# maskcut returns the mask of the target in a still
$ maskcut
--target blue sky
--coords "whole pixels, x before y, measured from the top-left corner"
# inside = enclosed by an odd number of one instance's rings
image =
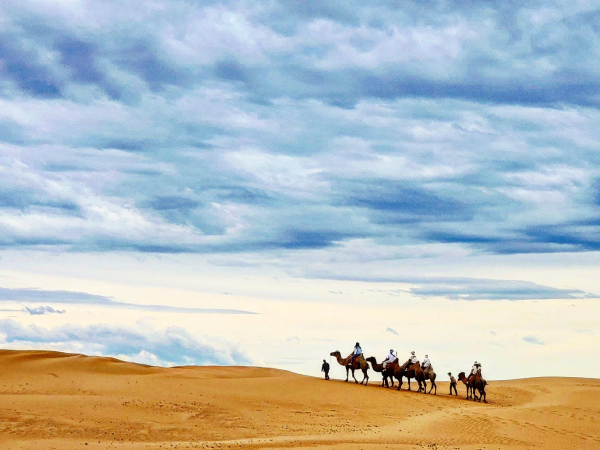
[[[272,280],[337,280],[342,293],[346,283],[370,283],[424,302],[433,297],[457,306],[469,301],[505,302],[544,300],[595,304],[600,288],[584,275],[597,269],[600,246],[600,10],[594,2],[520,2],[386,1],[371,5],[353,1],[278,2],[110,1],[6,0],[0,6],[0,227],[0,300],[17,311],[61,304],[120,308],[136,303],[114,282],[121,275],[91,262],[134,260],[152,265],[154,273],[179,273],[192,262],[197,266],[172,289],[184,289],[193,277],[240,280],[250,278],[277,292]],[[236,301],[174,302],[165,299],[139,300],[137,310],[188,308],[190,313],[257,312],[265,295],[248,287]],[[52,317],[54,326],[84,326],[65,314],[43,314],[43,308],[25,318]],[[521,330],[523,344],[552,341]],[[69,281],[59,278],[83,265],[90,269]],[[115,283],[105,292],[89,280]],[[306,296],[321,296],[308,282]],[[206,299],[207,292],[196,286],[198,299]],[[37,298],[18,297],[37,289]],[[65,266],[57,274],[50,261]],[[260,354],[255,361],[272,361]]]

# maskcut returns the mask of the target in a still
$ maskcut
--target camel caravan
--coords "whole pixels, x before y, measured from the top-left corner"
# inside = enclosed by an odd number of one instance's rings
[[[414,351],[406,362],[401,365],[392,348],[385,359],[379,364],[374,356],[365,358],[359,343],[357,342],[352,353],[343,359],[339,351],[335,351],[329,354],[336,358],[337,362],[346,369],[346,381],[348,383],[350,372],[354,380],[358,384],[355,374],[355,370],[361,370],[363,374],[363,380],[359,383],[367,386],[369,378],[368,373],[369,368],[382,375],[382,387],[394,387],[397,380],[397,390],[400,390],[403,383],[403,377],[408,380],[408,390],[411,390],[411,379],[415,379],[418,384],[418,392],[437,394],[436,375],[427,354],[422,363],[417,358]],[[467,391],[467,398],[476,401],[487,403],[485,387],[488,383],[481,375],[481,364],[476,361],[468,377],[463,371],[458,374],[458,379],[465,384]],[[457,381],[449,371],[450,383],[450,394],[458,395],[456,389]],[[322,369],[325,374],[325,379],[329,380],[329,365],[324,359]],[[427,380],[431,385],[427,392]]]

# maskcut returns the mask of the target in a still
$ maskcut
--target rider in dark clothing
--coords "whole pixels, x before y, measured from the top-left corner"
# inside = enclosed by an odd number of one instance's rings
[[[323,360],[322,368],[321,371],[324,372],[325,376],[325,380],[329,380],[330,378],[328,374],[329,374],[330,367],[329,363],[326,362],[326,360]]]

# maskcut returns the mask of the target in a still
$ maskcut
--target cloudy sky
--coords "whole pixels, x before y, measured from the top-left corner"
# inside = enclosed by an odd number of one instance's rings
[[[600,11],[597,2],[578,0],[549,2],[383,1],[368,7],[358,1],[267,2],[166,0],[96,1],[5,0],[0,3],[0,345],[5,348],[44,348],[114,356],[151,364],[259,364],[319,375],[320,361],[336,349],[348,354],[358,339],[367,353],[382,357],[391,346],[403,355],[428,353],[439,372],[464,370],[479,359],[489,378],[559,375],[600,377],[600,179]]]

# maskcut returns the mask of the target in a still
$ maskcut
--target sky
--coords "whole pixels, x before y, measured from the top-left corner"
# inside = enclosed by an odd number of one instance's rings
[[[391,347],[403,359],[415,350],[420,360],[427,353],[440,377],[467,369],[478,359],[487,379],[558,375],[600,378],[600,9],[596,1],[383,1],[370,4],[353,0],[297,2],[281,1],[102,0],[5,0],[0,3],[0,348],[47,349],[117,357],[141,363],[166,366],[190,364],[262,365],[318,376],[321,363],[335,349],[347,355],[358,340],[367,354],[383,358]],[[343,377],[343,368],[334,364],[333,377]]]

